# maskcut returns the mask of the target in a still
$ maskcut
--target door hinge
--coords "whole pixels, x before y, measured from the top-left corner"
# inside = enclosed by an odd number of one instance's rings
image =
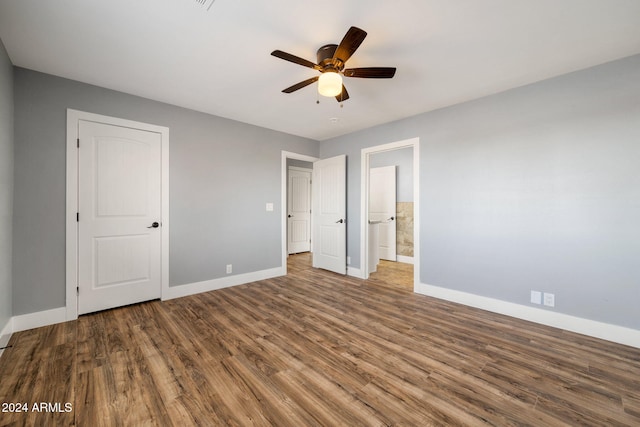
[[[81,147],[80,146],[80,140],[81,139],[77,138],[77,148]]]
[[[76,217],[77,222],[79,222],[79,212],[77,212]]]
[[[76,288],[77,295],[79,295],[79,287]]]

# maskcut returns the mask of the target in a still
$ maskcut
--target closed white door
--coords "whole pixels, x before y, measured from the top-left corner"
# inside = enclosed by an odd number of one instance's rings
[[[290,254],[311,251],[311,169],[289,168],[287,207],[287,223],[288,253]]]
[[[78,313],[82,314],[158,298],[161,296],[161,135],[153,132],[81,120],[79,124],[78,177],[79,182],[78,255]]]
[[[370,168],[370,175],[369,220],[375,223],[379,222],[378,231],[378,255],[380,259],[395,261],[397,260],[396,244],[396,166]]]
[[[314,162],[313,167],[312,194],[313,203],[312,204],[313,239],[314,248],[312,260],[313,267],[325,269],[346,275],[346,156],[339,156]]]

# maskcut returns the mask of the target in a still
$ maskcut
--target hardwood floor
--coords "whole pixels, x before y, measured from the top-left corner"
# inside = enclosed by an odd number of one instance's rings
[[[359,425],[394,425],[417,426],[440,425],[640,425],[640,350],[522,321],[415,294],[403,289],[311,269],[305,255],[292,256],[288,276],[163,302],[155,301],[83,316],[76,321],[15,333],[0,360],[0,402],[28,403],[29,413],[0,413],[0,425],[77,425],[81,426],[196,425],[354,426]],[[41,402],[59,403],[54,412],[32,412],[32,405]],[[72,403],[71,412],[65,412],[65,403]]]
[[[376,272],[370,274],[369,281],[373,282],[378,285],[385,286],[389,286],[398,289],[404,289],[408,291],[413,291],[414,284],[413,271],[413,265],[409,264],[384,260],[380,260]]]

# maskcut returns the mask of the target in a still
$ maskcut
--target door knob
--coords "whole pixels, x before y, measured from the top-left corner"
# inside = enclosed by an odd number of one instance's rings
[[[157,222],[153,222],[151,226],[147,227],[148,228],[157,228],[159,227],[159,223]]]

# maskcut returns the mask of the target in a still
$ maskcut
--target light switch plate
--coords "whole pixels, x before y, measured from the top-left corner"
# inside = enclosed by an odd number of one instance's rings
[[[542,293],[539,291],[533,291],[532,289],[531,294],[530,302],[534,304],[541,304],[542,302]]]
[[[272,203],[266,203],[266,211],[270,212],[274,210],[274,204]]]

